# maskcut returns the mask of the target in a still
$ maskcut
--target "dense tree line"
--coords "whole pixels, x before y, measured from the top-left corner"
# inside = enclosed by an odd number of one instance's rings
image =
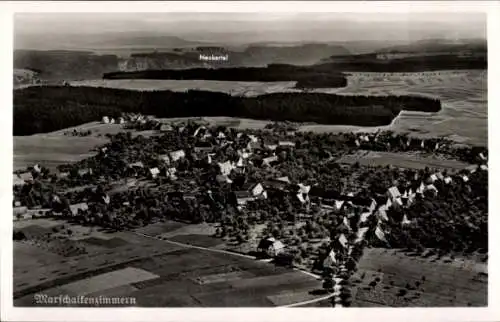
[[[173,70],[149,70],[133,72],[118,72],[104,73],[103,79],[163,79],[186,80],[197,80],[242,81],[274,82],[277,81],[297,81],[296,87],[302,88],[341,87],[347,86],[347,80],[343,74],[337,72],[318,70],[312,66],[303,67],[281,64],[275,64],[265,67],[242,67],[211,69],[209,68],[197,68]]]
[[[166,91],[141,92],[137,91],[102,88],[61,86],[48,86],[19,89],[14,92],[14,135],[28,135],[36,133],[53,131],[97,120],[105,116],[117,117],[124,112],[134,112],[162,117],[228,116],[280,121],[313,122],[324,124],[333,124],[371,126],[387,125],[403,110],[415,110],[429,112],[438,112],[441,107],[440,100],[414,96],[351,96],[316,93],[275,93],[252,97],[236,97],[223,93],[191,90],[185,93]]]
[[[316,65],[315,69],[319,71],[326,71],[365,72],[397,73],[406,72],[421,72],[443,70],[456,70],[479,69],[487,69],[487,61],[486,56],[482,57],[480,56],[462,57],[455,55],[447,55],[425,56],[411,57],[387,60],[377,59],[376,54],[367,54],[369,55],[351,56],[345,57],[341,60],[337,57],[332,57],[332,62]]]

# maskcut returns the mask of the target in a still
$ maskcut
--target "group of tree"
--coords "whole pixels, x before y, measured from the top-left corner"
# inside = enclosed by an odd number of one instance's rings
[[[403,110],[416,110],[430,112],[438,112],[441,108],[440,100],[414,96],[351,96],[317,93],[279,93],[267,94],[254,97],[237,97],[222,93],[190,90],[186,92],[159,91],[143,92],[128,90],[105,88],[58,86],[44,86],[14,90],[14,135],[26,135],[57,130],[98,120],[105,116],[117,118],[123,113],[130,112],[166,117],[229,116],[280,121],[306,122],[316,122],[322,124],[335,124],[369,126],[388,125]]]

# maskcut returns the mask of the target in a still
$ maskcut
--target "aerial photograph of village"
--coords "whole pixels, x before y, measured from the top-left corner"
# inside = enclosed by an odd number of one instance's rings
[[[13,302],[16,307],[245,307],[359,308],[364,307],[488,307],[488,135],[486,14],[480,13],[269,13],[17,13],[14,18],[13,133]]]

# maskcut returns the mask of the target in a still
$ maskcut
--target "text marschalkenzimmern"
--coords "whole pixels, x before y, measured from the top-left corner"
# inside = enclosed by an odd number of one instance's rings
[[[122,306],[120,305],[131,306],[136,305],[136,299],[133,297],[112,297],[100,296],[96,297],[80,296],[58,295],[60,296],[50,296],[46,294],[35,294],[33,300],[34,304],[45,305],[91,305],[95,306],[106,305],[115,305]]]

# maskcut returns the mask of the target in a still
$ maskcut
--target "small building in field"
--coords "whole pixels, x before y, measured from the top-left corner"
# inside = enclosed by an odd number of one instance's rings
[[[285,246],[281,241],[277,240],[273,237],[268,237],[270,238],[265,238],[260,241],[258,245],[258,249],[257,250],[261,253],[266,255],[270,257],[275,257],[284,252],[285,248]]]
[[[102,123],[105,124],[109,124],[110,122],[110,121],[109,117],[105,116],[102,118]]]

